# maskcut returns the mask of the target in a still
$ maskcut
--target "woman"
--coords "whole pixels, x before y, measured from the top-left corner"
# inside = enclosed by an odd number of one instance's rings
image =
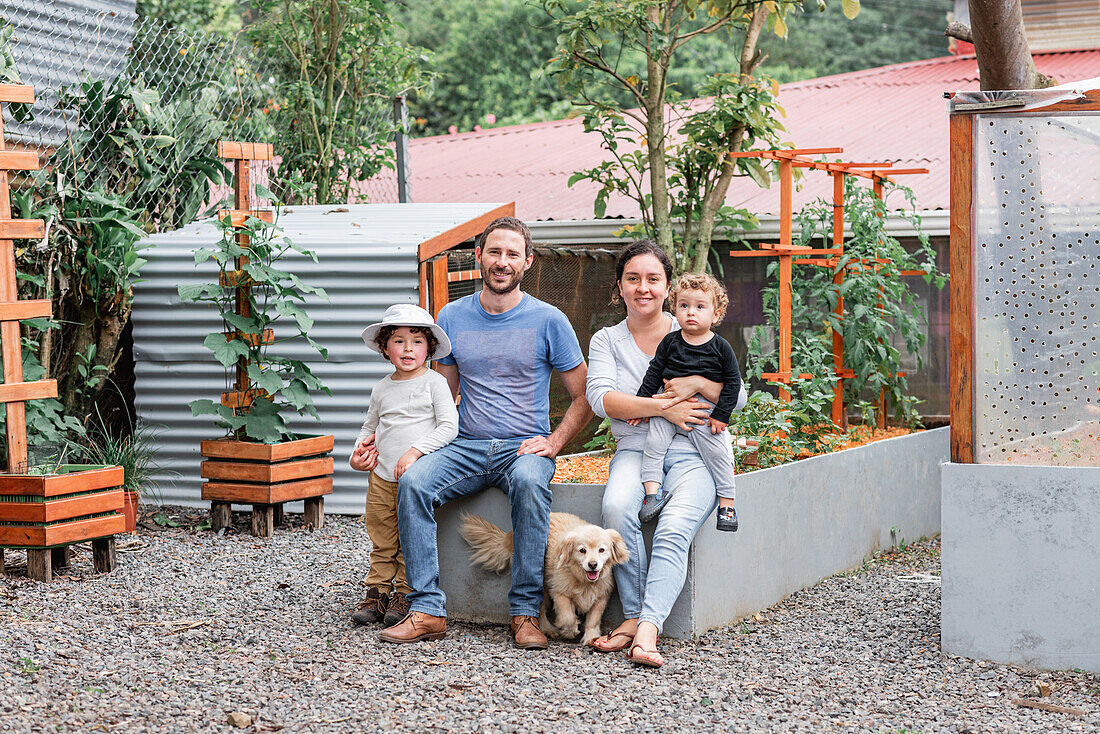
[[[626,306],[626,320],[598,332],[591,340],[586,395],[594,412],[609,419],[619,448],[612,460],[603,501],[604,524],[622,534],[630,552],[630,562],[616,566],[614,572],[626,620],[611,633],[593,641],[592,645],[602,652],[626,651],[632,663],[659,668],[664,662],[656,647],[659,633],[684,584],[690,543],[700,526],[713,512],[716,504],[715,485],[702,460],[683,436],[676,437],[665,457],[663,486],[673,494],[658,518],[648,564],[638,513],[645,495],[640,475],[647,424],[631,426],[626,421],[661,416],[687,431],[708,421],[710,405],[693,400],[696,393],[711,401],[717,401],[722,385],[696,376],[678,378],[667,383],[665,392],[651,398],[636,395],[652,356],[662,338],[679,325],[663,308],[671,283],[672,265],[666,253],[651,240],[640,240],[622,249],[616,265],[617,295]],[[743,389],[737,407],[743,406],[746,399]]]

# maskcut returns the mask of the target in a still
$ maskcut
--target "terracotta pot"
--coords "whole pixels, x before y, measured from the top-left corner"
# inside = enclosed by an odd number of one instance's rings
[[[140,502],[140,496],[138,492],[129,490],[124,490],[124,496],[123,515],[125,518],[125,532],[132,533],[136,531],[137,518]]]

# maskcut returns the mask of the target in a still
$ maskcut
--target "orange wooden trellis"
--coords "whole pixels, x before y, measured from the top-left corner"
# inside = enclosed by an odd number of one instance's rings
[[[44,236],[43,220],[12,220],[8,171],[33,171],[39,168],[38,153],[31,151],[10,151],[5,148],[2,123],[0,118],[0,336],[4,383],[0,388],[0,402],[5,403],[8,473],[18,474],[27,471],[27,447],[25,401],[31,399],[52,398],[58,396],[56,380],[23,381],[21,344],[19,320],[53,315],[51,300],[18,301],[14,245],[13,239],[40,238]],[[0,86],[0,103],[32,103],[34,99],[33,86],[6,84]]]
[[[780,327],[778,351],[778,372],[762,374],[765,379],[787,384],[792,380],[791,361],[792,306],[791,302],[792,266],[797,263],[835,268],[844,252],[844,208],[845,176],[855,176],[871,180],[875,196],[881,200],[883,196],[883,181],[893,182],[892,176],[909,174],[928,173],[927,168],[895,169],[890,162],[864,162],[816,161],[805,156],[843,153],[843,147],[733,152],[731,158],[759,158],[778,162],[780,170],[780,242],[776,244],[760,244],[761,250],[734,250],[729,253],[734,257],[779,257],[779,299]],[[832,248],[815,248],[793,245],[793,172],[796,167],[826,171],[833,179]],[[843,381],[854,376],[854,371],[844,368],[842,335],[834,330],[832,341],[836,381],[832,409],[832,421],[839,427],[844,424]],[[885,427],[885,390],[880,393],[878,417],[880,427]],[[843,318],[843,299],[838,295],[835,312],[838,319]],[[834,274],[833,283],[839,288],[843,281],[843,269]],[[780,387],[780,398],[790,401],[790,390]],[[901,275],[924,274],[919,271],[901,271]],[[855,265],[864,266],[871,260],[861,261]]]
[[[268,223],[274,222],[271,210],[252,210],[251,205],[251,161],[270,161],[273,157],[273,149],[271,144],[219,141],[217,145],[218,156],[234,161],[234,209],[219,211],[218,218],[222,221],[228,216],[233,227],[240,228],[250,216]],[[254,397],[260,397],[258,389],[252,389],[248,373],[249,362],[244,356],[238,360],[234,390],[221,393],[221,404],[236,409],[249,406]],[[235,288],[235,312],[245,318],[250,317],[248,277],[244,271],[249,258],[240,255],[236,260],[235,270],[225,274],[219,285]],[[261,335],[243,335],[231,332],[224,332],[227,339],[242,338],[252,343],[271,344],[274,340],[273,330],[265,329]],[[242,247],[248,247],[249,235],[242,230],[235,234],[236,241]]]

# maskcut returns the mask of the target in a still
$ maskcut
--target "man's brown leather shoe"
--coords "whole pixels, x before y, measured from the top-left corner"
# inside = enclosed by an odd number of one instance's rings
[[[412,611],[397,624],[382,631],[379,636],[381,640],[393,643],[410,643],[428,640],[438,640],[444,638],[446,631],[446,617],[433,616],[422,612]]]
[[[516,647],[523,649],[546,649],[548,645],[547,637],[543,633],[539,627],[538,619],[532,616],[521,615],[511,617],[511,631]]]

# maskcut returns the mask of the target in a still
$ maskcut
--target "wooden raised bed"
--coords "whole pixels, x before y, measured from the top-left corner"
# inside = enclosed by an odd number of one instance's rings
[[[201,441],[200,454],[207,459],[201,463],[201,476],[206,479],[201,496],[203,500],[211,502],[211,526],[215,532],[231,525],[231,504],[252,504],[252,534],[261,537],[271,537],[276,523],[281,521],[283,503],[302,500],[305,505],[304,522],[316,528],[322,527],[324,518],[324,495],[332,493],[334,461],[329,454],[334,446],[334,435],[310,436],[275,444],[266,444],[227,439]]]
[[[28,576],[41,581],[51,581],[53,568],[68,565],[70,544],[92,540],[95,571],[102,574],[111,571],[115,565],[115,547],[113,535],[125,531],[125,519],[122,514],[124,471],[121,467],[90,465],[62,465],[51,475],[26,475],[0,474],[0,547],[26,548]],[[3,548],[0,548],[0,570],[3,570]]]

